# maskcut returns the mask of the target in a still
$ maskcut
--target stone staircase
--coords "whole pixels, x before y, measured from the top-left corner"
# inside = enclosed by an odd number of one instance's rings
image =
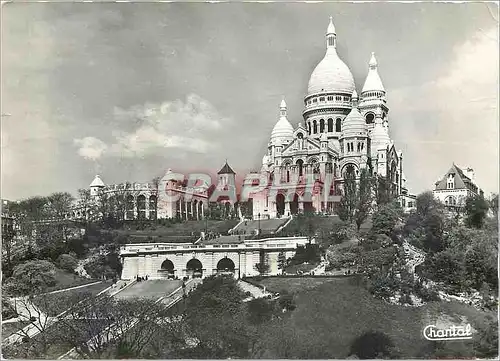
[[[238,226],[233,229],[231,233],[234,235],[250,235],[258,230],[260,224],[260,229],[263,234],[270,234],[274,233],[281,227],[291,219],[289,218],[281,218],[279,219],[268,219],[256,220],[250,220],[242,222]]]

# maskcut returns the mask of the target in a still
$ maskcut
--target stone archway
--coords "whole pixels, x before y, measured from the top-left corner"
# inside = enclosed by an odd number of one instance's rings
[[[174,278],[175,276],[175,269],[174,265],[172,261],[168,259],[166,259],[161,265],[161,269],[158,271],[165,277],[170,278]]]
[[[217,264],[217,273],[225,273],[223,274],[229,273],[234,274],[235,272],[235,268],[236,268],[234,263],[230,258],[226,257],[220,260]]]
[[[186,269],[186,273],[189,278],[202,278],[203,274],[203,267],[201,261],[194,258],[187,262]]]

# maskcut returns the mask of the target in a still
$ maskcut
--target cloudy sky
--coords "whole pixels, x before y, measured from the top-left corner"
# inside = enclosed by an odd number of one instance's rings
[[[97,172],[107,184],[127,181],[148,181],[171,168],[178,171],[217,171],[227,159],[238,173],[258,169],[273,126],[277,120],[280,100],[285,95],[289,109],[289,119],[295,126],[301,119],[302,105],[310,73],[324,55],[324,38],[329,16],[333,16],[337,31],[339,54],[352,70],[359,92],[363,84],[371,51],[376,52],[381,76],[388,93],[391,138],[405,154],[404,166],[410,190],[417,193],[427,189],[455,163],[474,167],[478,184],[488,193],[498,189],[498,44],[498,7],[494,4],[432,4],[362,3],[306,4],[302,3],[240,4],[121,3],[113,4],[13,3],[3,6],[2,33],[2,198],[15,199],[87,187]]]

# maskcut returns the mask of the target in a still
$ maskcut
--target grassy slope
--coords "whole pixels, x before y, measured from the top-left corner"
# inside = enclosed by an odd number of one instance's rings
[[[153,238],[156,241],[172,241],[171,237],[189,238],[193,234],[198,235],[207,228],[209,232],[225,234],[232,228],[238,224],[239,220],[225,220],[221,221],[211,220],[206,221],[187,221],[185,222],[172,224],[167,226],[163,225],[154,225],[147,229],[141,230],[137,230],[133,228],[117,230],[115,232],[131,237],[134,242],[144,241],[149,237]]]
[[[60,269],[56,269],[56,276],[55,274],[56,281],[56,285],[53,286],[47,289],[47,292],[78,286],[95,282],[97,281],[94,279],[90,279],[84,278],[72,273],[70,273]]]
[[[296,294],[297,308],[285,323],[284,328],[293,329],[297,342],[290,347],[296,348],[295,354],[307,353],[309,357],[334,358],[344,358],[349,356],[349,348],[354,339],[369,330],[379,330],[386,333],[393,339],[403,358],[416,358],[428,343],[422,336],[422,330],[430,321],[446,313],[457,320],[457,324],[461,323],[456,316],[466,316],[473,328],[484,321],[485,314],[466,305],[440,302],[426,305],[420,308],[410,308],[389,304],[373,298],[365,289],[344,278],[335,280],[327,279],[317,280],[305,278],[303,279],[266,279],[261,282],[274,290],[287,289]],[[279,348],[268,343],[268,357],[283,357]],[[471,348],[471,341],[454,341],[463,343],[466,348]]]

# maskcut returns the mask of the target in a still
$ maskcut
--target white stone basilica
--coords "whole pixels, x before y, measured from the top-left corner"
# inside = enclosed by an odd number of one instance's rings
[[[337,52],[337,34],[331,17],[326,36],[326,54],[311,74],[304,102],[303,120],[294,128],[288,119],[286,100],[281,101],[278,120],[272,131],[267,151],[262,160],[261,173],[265,175],[269,181],[269,187],[253,197],[253,209],[254,217],[272,218],[295,213],[308,209],[316,212],[333,212],[333,203],[325,197],[331,193],[330,189],[320,192],[323,187],[329,188],[329,184],[325,180],[333,178],[333,193],[340,188],[347,172],[353,172],[358,178],[361,169],[367,168],[373,175],[377,174],[387,177],[391,181],[394,193],[399,197],[401,205],[406,208],[406,198],[412,199],[405,186],[405,177],[403,173],[403,153],[397,150],[389,135],[389,108],[387,104],[386,92],[378,72],[378,63],[372,52],[367,76],[361,92],[358,97],[353,76],[347,65],[342,61]],[[314,189],[299,186],[307,179],[314,179]]]

